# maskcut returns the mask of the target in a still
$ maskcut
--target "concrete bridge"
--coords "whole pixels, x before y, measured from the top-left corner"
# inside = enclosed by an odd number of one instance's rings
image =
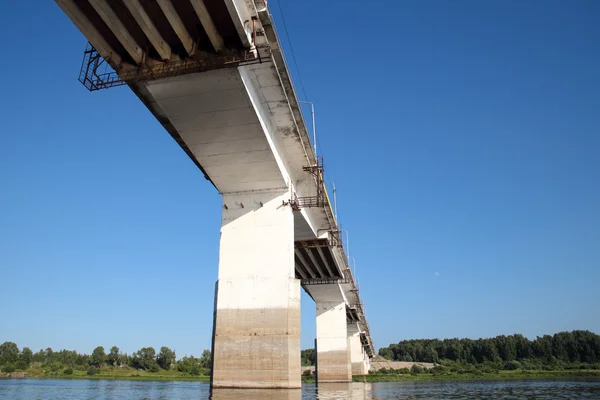
[[[300,388],[300,286],[316,303],[317,382],[349,382],[353,374],[366,374],[374,349],[363,307],[344,249],[340,230],[324,183],[322,163],[313,148],[271,16],[264,0],[54,0],[89,41],[79,79],[91,91],[124,85],[130,87],[223,197],[218,280],[215,292],[213,336],[212,387],[277,388]]]

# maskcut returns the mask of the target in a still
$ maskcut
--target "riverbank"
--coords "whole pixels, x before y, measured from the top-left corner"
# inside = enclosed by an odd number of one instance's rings
[[[62,379],[73,379],[80,380],[84,379],[95,380],[121,380],[144,381],[187,381],[210,382],[210,377],[207,372],[199,375],[193,375],[173,370],[168,371],[162,370],[158,372],[151,372],[125,367],[123,368],[103,368],[93,375],[88,374],[87,371],[75,369],[66,374],[64,370],[55,372],[47,371],[41,368],[30,368],[24,371],[15,372],[8,374],[4,373],[0,373],[0,378],[9,378]]]
[[[523,379],[560,379],[583,378],[600,378],[600,370],[595,370],[527,371],[516,370],[512,371],[501,371],[494,373],[455,373],[433,374],[428,373],[410,374],[371,374],[364,376],[353,376],[353,382],[393,382],[459,380],[487,379],[500,380]],[[174,371],[160,371],[155,373],[127,368],[107,368],[94,375],[89,375],[84,371],[75,369],[71,375],[60,372],[48,373],[41,369],[31,369],[24,372],[9,374],[0,374],[0,378],[16,378],[92,380],[117,380],[140,381],[186,381],[207,382],[211,381],[209,375],[192,375]],[[314,376],[302,376],[302,383],[315,383]]]
[[[517,379],[541,379],[600,378],[600,370],[570,370],[548,371],[513,370],[511,371],[501,371],[489,373],[476,372],[466,373],[454,373],[432,374],[428,373],[412,374],[371,374],[364,376],[353,376],[353,382],[390,382],[413,381],[457,380],[488,379],[506,380]]]

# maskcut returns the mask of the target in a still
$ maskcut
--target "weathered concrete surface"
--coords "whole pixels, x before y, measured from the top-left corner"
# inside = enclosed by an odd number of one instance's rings
[[[327,351],[319,352],[317,358],[317,363],[318,367],[317,374],[317,379],[319,383],[324,382],[350,382],[352,378],[351,372],[349,366],[347,350],[335,350],[333,351]]]
[[[369,359],[364,350],[360,338],[360,328],[357,322],[348,323],[347,330],[349,342],[350,360],[352,367],[352,375],[364,375],[368,374],[369,368]]]
[[[287,189],[263,192],[224,194],[219,269],[219,279],[217,284],[213,346],[213,368],[212,385],[216,388],[299,388],[301,384],[300,359],[300,282],[294,278],[293,239],[293,216],[290,207],[282,207],[282,200],[289,196]]]
[[[310,293],[316,303],[316,318],[317,338],[316,342],[317,354],[317,382],[348,382],[352,381],[349,349],[348,344],[346,310],[346,304],[339,285],[333,284],[331,285],[315,285],[310,287]]]

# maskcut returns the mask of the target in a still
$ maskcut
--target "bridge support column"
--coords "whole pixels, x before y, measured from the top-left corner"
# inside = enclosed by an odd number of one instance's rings
[[[213,366],[211,383],[213,388],[301,388],[300,338],[300,281],[295,279],[294,264],[294,219],[291,207],[281,204],[289,199],[289,190],[282,189],[250,193],[224,194],[218,280],[216,287],[213,338]]]
[[[364,375],[368,374],[368,366],[365,360],[368,360],[368,357],[367,357],[360,339],[360,330],[358,324],[355,322],[347,325],[348,336],[350,344],[350,359],[352,367],[352,375],[355,376]]]
[[[316,322],[317,334],[316,348],[317,346],[317,383],[334,382],[351,382],[352,378],[348,343],[345,301],[320,301],[315,297],[317,318]]]

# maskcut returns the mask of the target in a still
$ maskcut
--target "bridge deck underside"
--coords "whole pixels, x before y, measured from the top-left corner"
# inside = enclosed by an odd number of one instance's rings
[[[207,19],[201,20],[190,0],[170,0],[167,7],[162,7],[158,1],[130,0],[55,0],[72,19],[77,19],[79,23],[87,25],[86,33],[95,37],[87,37],[99,49],[111,50],[111,54],[102,54],[105,58],[109,57],[112,68],[118,69],[121,62],[129,66],[136,66],[144,63],[187,58],[190,54],[215,53],[215,31],[218,32],[219,49],[242,49],[243,45],[224,1],[212,0],[203,0],[211,22],[206,24]]]
[[[204,73],[192,74],[150,82],[146,85],[154,100],[175,128],[187,147],[221,193],[280,188],[286,186],[270,145],[255,111],[249,99],[243,82],[237,69],[223,69]]]
[[[334,256],[330,245],[327,239],[312,239],[312,240],[295,241],[295,261],[296,277],[303,280],[303,284],[317,283],[321,281],[324,283],[338,283],[337,281],[343,278],[336,265]]]

